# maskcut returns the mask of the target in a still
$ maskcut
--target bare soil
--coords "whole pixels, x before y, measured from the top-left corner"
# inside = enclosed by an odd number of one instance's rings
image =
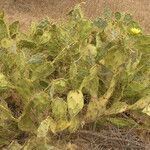
[[[83,1],[87,2],[84,6],[85,13],[87,17],[92,18],[98,17],[103,12],[104,6],[104,0],[4,0],[0,0],[0,9],[2,9],[6,12],[8,20],[20,20],[21,26],[24,30],[30,24],[31,20],[38,20],[46,16],[50,17],[51,19],[59,21],[60,20],[64,19],[66,14],[70,9],[74,7],[74,5]],[[134,16],[135,20],[136,18],[144,28],[144,29],[148,34],[150,31],[150,14],[149,16],[150,10],[150,0],[105,0],[109,4],[113,11],[124,11],[130,13]]]

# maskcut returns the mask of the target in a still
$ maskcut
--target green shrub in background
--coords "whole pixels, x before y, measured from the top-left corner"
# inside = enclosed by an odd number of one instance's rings
[[[121,126],[132,125],[136,123],[127,119],[119,118],[115,115],[128,111],[137,111],[150,117],[150,36],[142,33],[142,28],[132,18],[129,14],[121,13],[117,12],[105,11],[104,16],[93,21],[84,18],[79,6],[76,6],[68,15],[68,20],[61,24],[53,24],[47,18],[38,23],[33,22],[29,30],[25,33],[19,32],[19,21],[14,22],[10,25],[7,25],[4,20],[4,14],[0,12],[0,147],[6,146],[10,149],[22,149],[27,150],[34,149],[52,149],[50,142],[50,138],[51,134],[56,134],[65,131],[70,132],[74,132],[86,123],[95,121],[100,118],[108,120],[112,123]],[[26,143],[22,145],[18,144],[19,140],[25,134]],[[141,126],[150,130],[150,124],[147,122]]]

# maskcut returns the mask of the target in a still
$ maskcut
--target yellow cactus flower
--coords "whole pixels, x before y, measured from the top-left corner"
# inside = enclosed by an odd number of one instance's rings
[[[131,33],[136,34],[137,34],[141,33],[141,29],[137,28],[132,28],[130,29]]]

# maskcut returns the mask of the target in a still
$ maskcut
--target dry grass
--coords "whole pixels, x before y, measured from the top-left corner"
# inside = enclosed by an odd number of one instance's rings
[[[60,135],[53,137],[53,141],[58,141],[53,144],[59,148],[57,149],[66,150],[149,150],[150,142],[148,141],[143,140],[142,136],[139,136],[138,131],[135,129],[133,127],[132,131],[131,128],[122,129],[111,125],[106,126],[101,126],[99,130],[92,130],[90,129],[80,130],[76,133],[72,134],[65,134],[58,136]],[[145,134],[142,135],[145,136]]]
[[[22,27],[25,28],[30,24],[31,20],[35,20],[43,18],[44,16],[48,16],[52,19],[57,20],[61,20],[65,18],[65,14],[72,8],[73,8],[75,4],[79,3],[82,1],[86,1],[86,3],[84,7],[86,15],[87,16],[91,18],[94,18],[98,16],[102,13],[104,6],[104,0],[0,0],[0,9],[4,9],[5,10],[7,14],[7,18],[10,20],[20,20],[21,24]],[[124,11],[133,14],[134,18],[136,18],[144,28],[146,32],[150,32],[150,14],[149,16],[150,8],[150,1],[148,0],[109,0],[107,1],[113,11]]]

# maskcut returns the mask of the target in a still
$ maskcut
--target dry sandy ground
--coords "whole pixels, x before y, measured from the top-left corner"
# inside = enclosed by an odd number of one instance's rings
[[[102,13],[104,6],[104,0],[4,0],[0,0],[0,9],[1,9],[5,10],[8,19],[11,20],[20,20],[22,28],[25,28],[30,24],[31,20],[35,20],[40,19],[46,16],[48,16],[52,19],[56,20],[60,20],[64,18],[66,13],[72,8],[74,7],[74,5],[82,1],[86,1],[86,3],[84,6],[86,16],[91,17],[89,18],[94,18],[98,16]],[[124,11],[130,13],[134,16],[135,20],[136,18],[144,28],[146,32],[150,33],[150,0],[105,0],[106,1],[107,1],[111,8],[115,11]]]

